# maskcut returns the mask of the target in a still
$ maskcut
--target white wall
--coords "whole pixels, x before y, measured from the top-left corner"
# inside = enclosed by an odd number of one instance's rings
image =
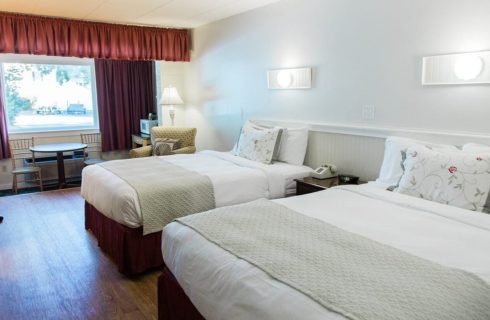
[[[230,149],[237,136],[242,122],[248,118],[266,118],[386,127],[490,134],[490,85],[424,87],[420,85],[422,56],[490,49],[490,0],[420,0],[404,1],[382,0],[357,1],[351,0],[284,0],[275,4],[198,28],[193,33],[193,61],[185,67],[186,107],[186,125],[198,127],[198,149]],[[268,91],[266,81],[266,69],[308,66],[314,67],[314,88],[306,91]],[[376,120],[362,121],[361,107],[368,104],[376,106]]]

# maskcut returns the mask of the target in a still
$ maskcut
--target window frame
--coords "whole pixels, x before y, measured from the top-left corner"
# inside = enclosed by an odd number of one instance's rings
[[[95,69],[95,63],[94,59],[70,57],[47,56],[37,55],[11,54],[1,54],[0,57],[0,80],[3,83],[2,92],[4,103],[6,100],[6,88],[4,76],[4,63],[42,64],[65,65],[71,65],[90,66],[93,113],[93,125],[77,125],[65,127],[58,127],[54,126],[45,128],[41,127],[35,127],[23,129],[18,129],[11,125],[9,120],[7,118],[7,128],[10,135],[20,135],[26,133],[51,133],[81,131],[99,131],[99,120],[98,111],[96,82]],[[8,109],[4,105],[6,114],[8,118]]]

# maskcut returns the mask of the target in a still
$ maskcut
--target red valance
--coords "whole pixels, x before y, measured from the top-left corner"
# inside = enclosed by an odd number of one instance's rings
[[[122,25],[26,15],[6,13],[0,13],[0,53],[10,53],[76,57],[121,60],[149,60],[190,61],[190,36],[187,30]]]

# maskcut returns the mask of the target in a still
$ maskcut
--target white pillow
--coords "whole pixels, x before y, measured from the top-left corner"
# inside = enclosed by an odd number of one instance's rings
[[[479,144],[473,143],[467,143],[462,147],[463,152],[476,153],[484,152],[489,153],[490,153],[490,146],[486,145]]]
[[[460,151],[456,146],[436,144],[428,142],[413,140],[413,139],[397,137],[392,136],[387,138],[385,144],[385,149],[383,162],[377,182],[385,183],[393,186],[398,183],[403,173],[402,160],[402,154],[401,152],[411,147],[422,145],[434,150]]]
[[[395,191],[401,193],[441,203],[476,211],[489,213],[490,199],[489,195],[490,189],[490,153],[474,154],[457,151],[435,151],[422,146],[415,146],[407,149],[405,153],[406,158],[403,163],[405,170]]]
[[[242,129],[242,131],[237,149],[238,156],[251,160],[267,164],[270,164],[273,160],[274,156],[278,154],[280,141],[280,137],[282,133],[282,129],[275,128],[269,129],[262,129],[258,130],[252,127],[246,126]]]
[[[284,162],[294,165],[303,165],[305,158],[307,148],[308,140],[308,135],[309,131],[308,128],[284,128],[282,133],[280,146],[278,160]]]

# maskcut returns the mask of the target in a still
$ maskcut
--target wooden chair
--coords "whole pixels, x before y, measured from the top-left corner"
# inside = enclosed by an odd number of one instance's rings
[[[29,149],[34,146],[34,138],[29,139],[15,139],[9,140],[9,144],[11,155],[13,180],[12,189],[14,193],[18,193],[18,175],[32,175],[36,177],[33,179],[23,180],[26,182],[31,182],[35,181],[39,184],[40,191],[43,191],[42,175],[41,168],[36,165],[34,153]],[[28,166],[25,165],[27,159],[31,159],[32,163]]]
[[[84,157],[84,165],[86,166],[101,163],[107,161],[102,159],[102,144],[101,137],[99,133],[95,133],[91,134],[81,134],[81,142],[89,147],[85,148]]]

